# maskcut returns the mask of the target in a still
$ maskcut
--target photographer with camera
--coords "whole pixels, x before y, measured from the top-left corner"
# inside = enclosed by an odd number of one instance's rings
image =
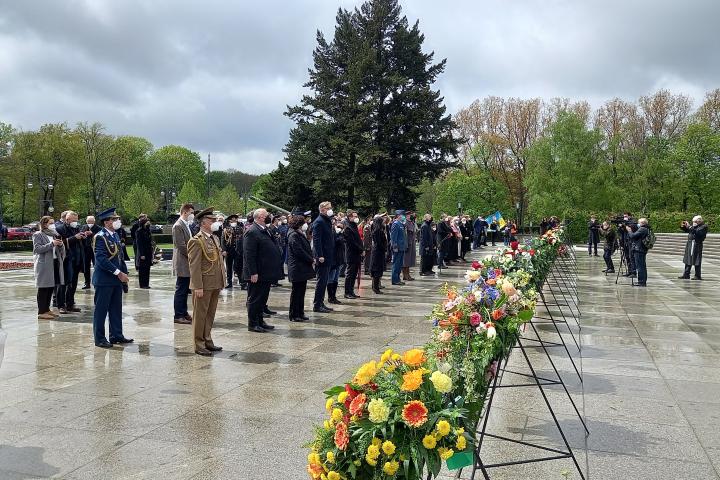
[[[628,277],[632,277],[636,275],[636,268],[634,256],[632,252],[632,242],[629,237],[629,233],[637,232],[638,225],[629,212],[624,212],[623,217],[618,216],[613,221],[617,226],[618,230],[620,247],[622,250],[622,255],[626,262],[628,270],[623,276]],[[630,230],[626,229],[630,226]]]
[[[603,247],[604,253],[603,258],[606,264],[606,268],[602,273],[615,273],[614,264],[612,260],[612,256],[616,248],[617,233],[611,224],[607,221],[602,223],[598,233],[603,240]]]
[[[688,236],[683,259],[685,265],[684,274],[677,278],[684,279],[690,279],[691,268],[695,266],[695,273],[694,280],[702,280],[701,275],[701,269],[703,244],[708,232],[708,228],[701,216],[698,215],[692,218],[692,226],[687,221],[683,221],[681,225],[681,230],[687,232]]]
[[[645,244],[645,240],[649,235],[649,225],[646,218],[639,218],[636,231],[633,231],[632,225],[627,224],[625,228],[627,233],[626,237],[632,244],[632,252],[634,260],[634,264],[637,274],[638,281],[636,286],[646,287],[647,277],[646,257],[648,249]]]

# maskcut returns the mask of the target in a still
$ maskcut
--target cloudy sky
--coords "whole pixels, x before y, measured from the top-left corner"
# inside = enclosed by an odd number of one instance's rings
[[[302,94],[318,28],[331,37],[337,8],[359,5],[359,1],[303,0],[0,0],[0,120],[29,131],[49,122],[100,121],[110,133],[146,136],[154,145],[179,144],[213,157],[214,168],[232,168],[255,173],[267,172],[276,166],[292,125],[283,115],[286,104],[296,104]],[[486,95],[585,98],[595,105],[616,96],[630,100],[663,87],[688,94],[699,104],[706,91],[720,87],[719,29],[720,0],[535,0],[402,0],[404,12],[412,22],[417,18],[426,37],[426,50],[448,60],[446,73],[437,81],[450,113]]]

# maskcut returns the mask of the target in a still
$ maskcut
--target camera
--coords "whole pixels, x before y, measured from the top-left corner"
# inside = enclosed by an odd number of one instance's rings
[[[610,223],[615,225],[619,228],[621,228],[625,226],[626,222],[623,215],[618,215],[611,219],[610,218]]]

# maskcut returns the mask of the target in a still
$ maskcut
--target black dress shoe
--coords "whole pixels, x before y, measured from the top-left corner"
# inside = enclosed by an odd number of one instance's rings
[[[248,289],[247,284],[241,284],[241,290],[246,291]]]
[[[609,274],[614,273],[615,273],[615,270],[613,269],[609,269],[608,271],[607,269],[605,273]]]
[[[332,298],[327,301],[331,304],[335,304],[339,305],[343,303],[336,298]]]
[[[263,328],[259,326],[256,326],[252,327],[248,327],[248,331],[258,333],[265,333],[268,331]]]
[[[67,312],[78,313],[82,312],[81,311],[81,309],[74,306],[66,308]]]
[[[270,318],[271,316],[271,314],[265,313],[262,314],[263,318]]]
[[[299,316],[298,318],[302,320],[302,321],[306,321],[310,320],[310,318],[303,314],[304,315]]]
[[[233,285],[231,284],[227,284],[225,288],[228,289],[232,289],[233,287]]]
[[[124,337],[120,337],[118,338],[111,338],[110,341],[111,344],[124,344],[133,343],[135,339],[129,339]]]
[[[690,276],[681,275],[681,276],[676,277],[679,279],[690,279]]]
[[[268,324],[264,322],[262,322],[261,325],[262,328],[266,330],[274,330],[275,328],[275,326]]]
[[[88,284],[85,285],[81,288],[84,290],[89,289],[92,287]]]
[[[702,280],[702,278],[700,277],[692,277],[692,280]]]
[[[401,286],[406,284],[405,283],[401,281],[399,282],[393,282],[392,285],[397,285]]]
[[[112,348],[112,344],[106,340],[102,340],[104,341],[96,342],[95,345],[97,347],[108,349]]]
[[[174,319],[174,323],[179,324],[183,324],[185,325],[192,324],[192,321],[184,317],[179,317]]]
[[[332,310],[324,306],[322,306],[318,308],[314,308],[313,311],[319,313],[328,313],[332,312]]]
[[[198,355],[209,357],[212,356],[212,352],[210,350],[206,349],[196,349],[195,352]]]
[[[274,315],[278,313],[275,311],[273,311],[266,307],[266,308],[263,309],[263,314]]]
[[[223,350],[223,348],[222,347],[213,345],[214,346],[206,346],[206,349],[212,352],[218,352]]]
[[[299,317],[291,317],[290,320],[290,322],[304,322],[305,320],[303,318]]]

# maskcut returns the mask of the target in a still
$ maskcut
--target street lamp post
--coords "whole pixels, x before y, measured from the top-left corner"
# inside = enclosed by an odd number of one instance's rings
[[[39,206],[39,214],[41,217],[54,211],[53,200],[54,188],[53,179],[49,177],[38,176],[36,176],[38,185],[44,190],[49,198],[42,198],[38,200]],[[28,181],[26,185],[27,190],[32,190],[34,186],[33,181]],[[23,197],[23,203],[22,222],[24,225],[25,194]]]

